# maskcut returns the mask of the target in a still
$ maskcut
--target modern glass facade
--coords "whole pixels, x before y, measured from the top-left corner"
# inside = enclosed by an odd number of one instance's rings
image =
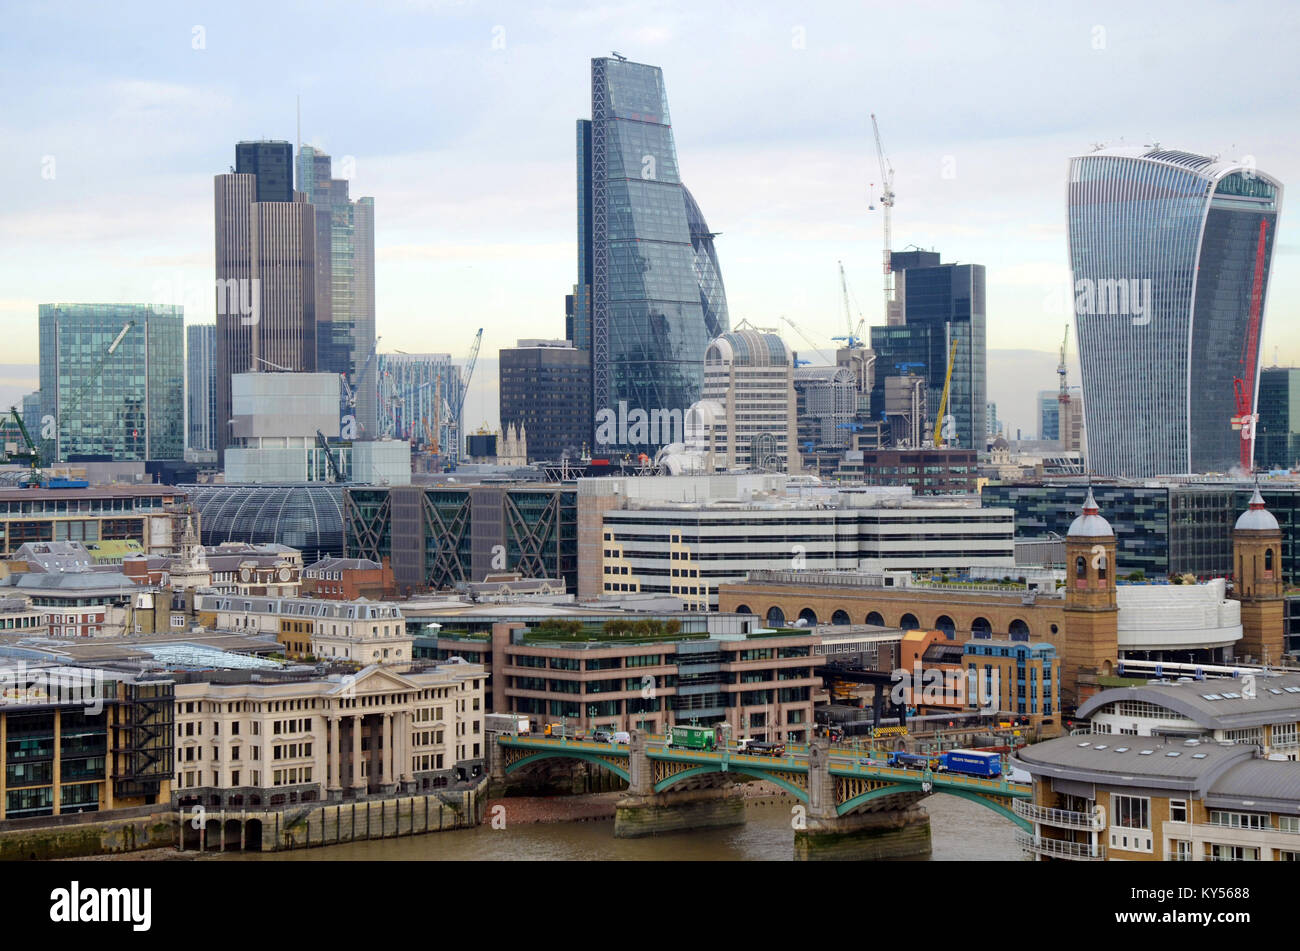
[[[187,410],[187,448],[200,451],[215,451],[216,407],[215,325],[191,325],[186,328],[187,347],[186,362]]]
[[[617,411],[622,401],[629,411],[681,410],[699,399],[705,348],[710,340],[730,329],[725,297],[712,236],[698,206],[681,183],[661,69],[616,58],[592,59],[592,119],[577,122],[578,208],[578,280],[573,297],[572,338],[579,349],[592,351],[592,412]],[[595,445],[593,451],[632,449],[654,452],[655,445]]]
[[[235,172],[239,174],[251,174],[257,177],[255,196],[253,200],[260,202],[293,202],[292,145],[286,141],[263,141],[239,142],[236,147],[236,163]]]
[[[1140,478],[1166,473],[1228,471],[1240,461],[1240,436],[1230,425],[1236,410],[1233,380],[1240,378],[1254,407],[1259,353],[1245,354],[1256,274],[1260,275],[1258,311],[1261,325],[1282,186],[1276,180],[1248,166],[1178,151],[1123,148],[1102,150],[1070,161],[1067,206],[1075,317],[1080,352],[1090,467],[1099,474]]]
[[[316,209],[316,302],[317,370],[345,374],[356,395],[351,411],[356,415],[363,438],[377,438],[382,429],[377,420],[377,370],[373,358],[367,362],[376,346],[374,280],[374,198],[349,199],[349,180],[332,178],[331,157],[309,146],[301,147],[297,161],[298,189]]]
[[[904,289],[900,303],[904,323],[871,328],[871,345],[877,356],[876,380],[872,396],[872,417],[881,418],[884,410],[885,378],[914,372],[927,378],[927,405],[933,417],[940,407],[952,352],[952,369],[946,413],[954,418],[956,447],[983,449],[987,431],[987,387],[985,269],[982,265],[939,264],[932,266],[907,267],[900,272],[898,286]],[[894,267],[898,270],[899,256],[894,255]]]
[[[1142,570],[1149,579],[1188,572],[1200,578],[1225,577],[1232,572],[1232,530],[1238,516],[1247,509],[1253,484],[1227,482],[1221,483],[1130,485],[1093,484],[1092,488],[1103,516],[1112,524],[1117,540],[1116,560],[1121,573]],[[1083,484],[1021,484],[986,484],[981,493],[983,505],[1014,508],[1017,539],[1042,539],[1054,533],[1063,537],[1080,510],[1088,488]],[[1283,577],[1289,581],[1300,578],[1300,489],[1265,484],[1260,486],[1267,508],[1277,519],[1283,535],[1281,566]]]
[[[42,423],[38,433],[44,459],[65,461],[78,456],[108,457],[115,461],[141,461],[183,458],[185,425],[184,402],[184,344],[182,307],[141,304],[44,304],[39,306],[39,365]]]
[[[1261,370],[1256,445],[1256,466],[1266,469],[1283,469],[1300,468],[1300,368],[1271,367]]]
[[[499,350],[499,388],[500,420],[503,428],[512,425],[526,430],[528,460],[559,461],[565,458],[577,460],[588,443],[592,416],[590,405],[591,383],[590,353],[555,342],[521,340],[518,347]]]
[[[1054,390],[1039,391],[1037,397],[1039,413],[1039,428],[1038,439],[1043,440],[1058,440],[1060,436],[1059,426],[1060,412],[1059,392]]]

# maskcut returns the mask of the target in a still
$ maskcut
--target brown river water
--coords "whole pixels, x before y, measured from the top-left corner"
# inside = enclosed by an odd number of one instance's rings
[[[509,824],[503,829],[493,829],[490,825],[405,838],[364,841],[288,852],[268,853],[225,853],[220,860],[288,861],[371,860],[461,861],[472,860],[577,861],[606,860],[649,861],[670,860],[699,861],[791,861],[793,849],[792,804],[767,802],[747,804],[745,826],[634,839],[614,839],[612,819]],[[956,797],[939,795],[921,802],[931,815],[932,861],[1020,860],[1025,856],[1016,846],[1014,824],[979,805]]]

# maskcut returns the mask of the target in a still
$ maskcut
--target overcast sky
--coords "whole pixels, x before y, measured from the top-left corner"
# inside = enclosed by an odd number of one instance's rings
[[[1299,183],[1297,5],[1288,3],[726,3],[526,3],[428,2],[10,3],[0,35],[3,276],[0,295],[9,363],[37,361],[36,305],[56,301],[150,301],[157,283],[210,288],[214,271],[212,176],[233,165],[236,140],[295,137],[295,95],[302,99],[302,140],[350,161],[353,196],[375,197],[379,348],[464,354],[481,325],[485,357],[522,336],[563,336],[563,301],[576,272],[574,120],[589,115],[589,60],[613,51],[663,67],[681,172],[714,230],[732,317],[774,327],[787,315],[822,347],[845,328],[836,261],[844,260],[857,314],[881,323],[881,212],[867,207],[881,186],[868,115],[876,112],[895,175],[894,246],[936,248],[948,259],[988,266],[988,347],[1055,351],[1068,317],[1064,196],[1067,159],[1099,142],[1162,146],[1253,159],[1287,184]],[[1264,329],[1264,361],[1300,362],[1296,324],[1300,255],[1294,214],[1284,207]],[[1042,382],[990,378],[990,398],[1020,404],[1019,391],[1056,385],[1049,361],[1032,364]],[[187,319],[213,320],[211,293],[204,292],[187,312]],[[1029,408],[999,404],[1000,416],[1032,428]],[[495,415],[495,394],[482,393],[483,415]]]

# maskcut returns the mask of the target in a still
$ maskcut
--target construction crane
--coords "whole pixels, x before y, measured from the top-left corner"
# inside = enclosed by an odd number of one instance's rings
[[[459,440],[464,404],[477,360],[483,333],[483,329],[479,328],[477,332],[468,357],[466,361],[466,370],[463,378],[459,386],[453,393],[453,404],[450,408],[448,426],[454,430],[455,436],[451,444],[456,447],[456,455],[459,456]]]
[[[939,448],[946,445],[943,435],[943,430],[948,419],[946,415],[953,369],[957,345],[957,338],[954,334],[951,344],[946,374],[936,421],[934,433],[934,445]]]
[[[787,324],[794,330],[807,342],[814,352],[818,354],[827,363],[831,362],[828,356],[822,349],[817,346],[804,330],[787,317],[781,314],[780,319]]]
[[[10,412],[18,427],[26,446],[26,450],[15,454],[19,456],[25,456],[29,459],[30,473],[26,485],[38,485],[42,484],[41,463],[41,456],[39,448],[31,438],[20,413],[17,408],[11,406]]]
[[[875,145],[882,178],[882,192],[880,202],[883,208],[883,270],[884,318],[887,325],[889,321],[890,311],[894,298],[893,280],[891,262],[892,228],[892,209],[895,199],[895,194],[893,189],[894,171],[887,158],[884,151],[876,115],[872,112],[871,117],[874,135]]]
[[[329,447],[327,439],[319,428],[316,432],[317,439],[317,443],[324,453],[328,462],[328,466],[333,475],[335,482],[343,482],[344,480],[339,468]]]
[[[850,305],[850,299],[843,262],[838,262],[843,303],[846,322],[846,335],[831,337],[832,340],[845,341],[849,349],[859,349],[864,347],[862,335],[865,323],[865,317],[860,317],[858,324],[854,327]]]
[[[1253,452],[1257,414],[1253,414],[1255,394],[1254,390],[1258,372],[1260,325],[1260,315],[1268,222],[1266,218],[1260,218],[1247,328],[1241,359],[1241,375],[1233,379],[1236,414],[1231,419],[1232,428],[1241,432],[1240,460],[1242,469],[1249,473],[1253,467]]]

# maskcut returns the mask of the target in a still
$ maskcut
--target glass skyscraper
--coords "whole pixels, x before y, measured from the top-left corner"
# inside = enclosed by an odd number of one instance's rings
[[[194,324],[186,327],[187,435],[187,448],[199,451],[214,451],[216,447],[216,349],[215,324]]]
[[[377,439],[382,428],[377,417],[377,364],[371,356],[375,349],[374,224],[374,198],[349,199],[349,180],[332,177],[331,157],[309,146],[301,147],[297,161],[298,189],[316,209],[316,286],[317,370],[345,374],[356,395],[354,408],[347,411],[356,415],[362,438]]]
[[[939,254],[921,252],[912,259],[919,262],[913,266],[906,254],[893,254],[891,267],[897,276],[896,295],[901,322],[870,328],[871,348],[877,354],[872,404],[873,417],[882,418],[886,378],[914,373],[926,378],[931,437],[942,398],[951,354],[952,366],[947,407],[943,415],[953,417],[954,438],[948,444],[983,451],[987,430],[987,385],[985,267],[979,264],[939,264]]]
[[[1074,286],[1074,308],[1081,363],[1089,466],[1097,474],[1143,478],[1168,473],[1228,471],[1240,463],[1240,435],[1230,425],[1236,411],[1233,379],[1242,379],[1253,412],[1256,405],[1259,353],[1245,353],[1257,274],[1259,279],[1258,315],[1261,325],[1282,190],[1280,182],[1249,165],[1179,151],[1130,147],[1101,150],[1070,160],[1067,204],[1070,257]]]
[[[39,306],[39,368],[42,422],[39,438],[45,460],[69,461],[77,457],[106,457],[115,461],[182,459],[184,446],[184,339],[182,308],[144,304],[44,304]]]
[[[621,401],[629,411],[682,411],[700,398],[705,350],[710,340],[729,330],[725,293],[711,234],[697,204],[681,182],[661,69],[614,57],[591,60],[592,117],[577,124],[578,218],[578,279],[572,301],[571,334],[577,348],[591,352],[593,412],[618,411]],[[593,444],[593,452],[621,449],[654,450],[650,445]]]

